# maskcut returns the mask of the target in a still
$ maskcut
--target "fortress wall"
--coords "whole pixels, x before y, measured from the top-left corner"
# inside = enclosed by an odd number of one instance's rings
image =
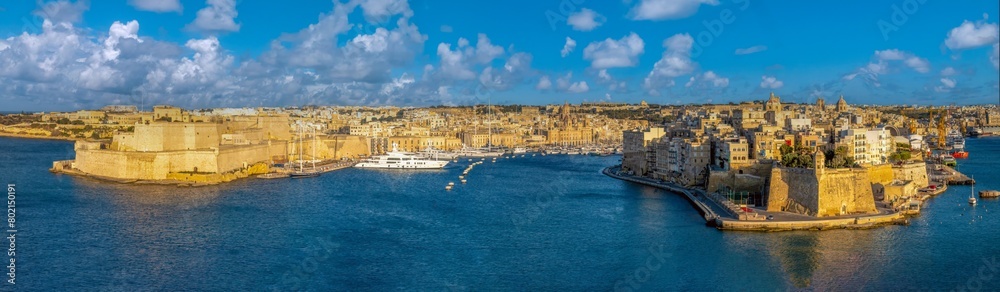
[[[259,162],[271,162],[271,157],[268,145],[250,145],[223,149],[218,152],[217,161],[217,173],[224,173],[229,172],[247,167]]]
[[[877,183],[885,185],[891,183],[894,179],[894,174],[892,166],[887,164],[866,167],[867,172],[867,176],[871,183]]]
[[[166,177],[167,167],[164,160],[158,160],[158,155],[153,153],[131,152],[123,152],[103,150],[81,150],[77,152],[75,164],[76,168],[82,172],[94,175],[114,178],[127,179],[162,179]]]
[[[768,192],[767,211],[784,211],[815,214],[818,209],[817,193],[819,184],[814,170],[810,169],[773,168],[771,172],[771,178],[768,188]]]
[[[917,187],[925,187],[929,185],[929,181],[925,162],[920,162],[918,163],[912,163],[894,167],[892,169],[895,179],[905,181],[913,181]]]
[[[164,152],[156,153],[158,159],[163,160],[162,164],[168,173],[192,172],[207,173],[215,173],[219,172],[218,160],[214,150],[201,150],[197,151],[184,151]]]
[[[877,213],[872,190],[872,181],[869,177],[873,170],[869,169],[862,170],[846,169],[824,170],[819,178],[819,198],[816,216],[820,217],[862,213]],[[883,175],[884,170],[875,169],[876,176]],[[889,171],[890,177],[891,182],[891,171]]]

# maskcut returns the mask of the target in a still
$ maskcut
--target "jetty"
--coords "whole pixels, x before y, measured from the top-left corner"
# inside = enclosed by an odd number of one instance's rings
[[[927,166],[928,178],[932,181],[938,181],[943,182],[948,185],[971,185],[975,184],[975,180],[949,166],[941,164],[928,163]]]

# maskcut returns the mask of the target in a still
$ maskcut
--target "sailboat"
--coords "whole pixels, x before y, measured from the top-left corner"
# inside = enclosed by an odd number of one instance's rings
[[[968,200],[969,204],[974,205],[978,204],[977,203],[977,199],[974,196],[975,193],[974,188],[974,183],[971,187],[970,196]]]
[[[299,124],[298,131],[299,129],[299,169],[296,171],[294,171],[289,174],[291,178],[297,178],[314,177],[318,176],[320,172],[316,170],[315,165],[316,137],[315,132],[315,128],[313,128],[313,145],[312,150],[313,152],[311,161],[312,163],[312,168],[309,170],[305,170],[304,168],[302,144],[303,144],[302,137],[303,133],[302,128],[302,124]]]

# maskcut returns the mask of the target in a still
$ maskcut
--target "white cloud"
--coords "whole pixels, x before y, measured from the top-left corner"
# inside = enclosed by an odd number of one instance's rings
[[[504,49],[499,46],[493,45],[485,34],[479,34],[476,46],[474,47],[470,46],[468,40],[461,37],[455,50],[451,50],[451,44],[443,43],[439,43],[437,53],[441,60],[440,71],[447,78],[463,80],[475,78],[475,73],[470,69],[473,65],[480,64],[488,64],[504,54]]]
[[[240,30],[240,24],[235,22],[235,18],[239,15],[236,9],[236,0],[207,0],[207,6],[197,12],[197,17],[188,27],[205,32],[235,32]]]
[[[930,71],[930,66],[929,62],[925,59],[914,56],[907,58],[904,62],[905,64],[916,71],[922,73],[926,73]]]
[[[182,12],[183,8],[179,0],[129,0],[128,4],[132,6],[138,10],[156,12],[160,13],[167,12]]]
[[[640,0],[638,4],[631,9],[629,13],[629,17],[634,20],[660,20],[679,19],[688,17],[696,13],[700,5],[704,4],[716,6],[720,4],[718,0]]]
[[[940,80],[943,85],[948,88],[954,88],[956,85],[956,81],[952,80],[954,79],[947,78],[943,78]]]
[[[990,60],[993,65],[996,69],[1000,69],[1000,43],[996,44],[994,44],[992,48],[992,53],[990,56]]]
[[[777,89],[783,87],[783,82],[772,76],[768,76],[764,75],[766,76],[762,76],[762,80],[760,84],[761,89],[762,88],[769,89]]]
[[[63,0],[42,3],[40,0],[40,7],[33,12],[35,15],[47,20],[57,23],[65,22],[72,23],[78,23],[82,18],[82,14],[90,8],[87,0],[79,0],[74,2]]]
[[[940,79],[941,85],[934,88],[934,91],[942,93],[946,93],[951,91],[951,89],[955,88],[957,84],[957,83],[954,79],[948,78],[942,78]]]
[[[767,50],[767,47],[762,45],[758,45],[747,48],[741,48],[736,50],[735,53],[737,55],[742,55],[751,54]]]
[[[997,42],[1000,37],[998,34],[998,25],[995,23],[985,23],[985,21],[979,21],[975,23],[966,20],[959,26],[950,30],[944,43],[949,49],[956,50],[974,48],[989,45]]]
[[[707,71],[702,74],[693,76],[689,80],[685,85],[685,87],[694,87],[728,87],[729,83],[729,79],[719,76],[712,71]]]
[[[674,86],[674,78],[692,73],[698,65],[691,60],[691,52],[694,41],[690,35],[686,34],[677,34],[663,41],[663,45],[666,49],[663,54],[660,60],[655,63],[653,68],[644,81],[644,87],[652,93],[659,88]]]
[[[614,40],[609,38],[603,41],[590,43],[584,50],[584,59],[591,61],[591,67],[599,69],[622,67],[630,67],[635,66],[638,60],[638,56],[644,52],[644,42],[635,32],[618,40]]]
[[[577,44],[576,41],[569,37],[566,37],[566,41],[562,50],[561,51],[561,57],[565,57],[574,50]]]
[[[607,69],[603,69],[598,72],[598,81],[601,82],[608,82],[613,81],[613,77],[607,72]]]
[[[408,0],[364,0],[360,2],[366,20],[372,23],[383,23],[388,21],[392,16],[401,15],[404,17],[411,17],[413,13],[408,4]]]
[[[572,14],[567,18],[567,24],[573,27],[574,30],[583,31],[590,31],[601,25],[606,21],[606,17],[599,14],[590,9],[584,8],[580,11]]]
[[[842,79],[848,81],[853,80],[856,76],[861,75],[867,83],[876,87],[881,87],[879,76],[887,74],[897,70],[893,70],[894,64],[901,63],[915,71],[921,73],[925,73],[930,72],[930,65],[927,60],[908,52],[895,49],[879,50],[874,52],[872,59],[869,63],[859,69],[854,73],[846,75]]]
[[[549,77],[550,76],[542,76],[539,81],[535,87],[538,90],[547,90],[552,88],[552,83]]]
[[[581,81],[571,84],[567,90],[568,92],[575,93],[584,93],[589,91],[589,87],[586,81]]]
[[[957,73],[957,71],[952,67],[947,67],[941,71],[941,75],[944,76],[949,76],[956,75]]]
[[[759,46],[753,46],[748,48],[740,49],[736,49],[736,54],[739,55],[748,55],[750,54],[762,52],[767,50],[767,46],[761,46],[757,45]]]

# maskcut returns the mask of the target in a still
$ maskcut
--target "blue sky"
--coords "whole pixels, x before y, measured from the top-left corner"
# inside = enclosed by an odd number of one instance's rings
[[[533,104],[591,101],[640,102],[675,104],[761,100],[772,90],[788,102],[812,102],[819,96],[831,101],[841,94],[851,103],[882,104],[979,104],[1000,102],[998,1],[859,1],[845,4],[841,1],[669,0],[454,1],[398,0],[281,1],[189,0],[41,1],[19,0],[0,3],[0,99],[3,110],[69,110],[115,104],[171,104],[190,108],[305,105],[451,105],[487,102]]]

